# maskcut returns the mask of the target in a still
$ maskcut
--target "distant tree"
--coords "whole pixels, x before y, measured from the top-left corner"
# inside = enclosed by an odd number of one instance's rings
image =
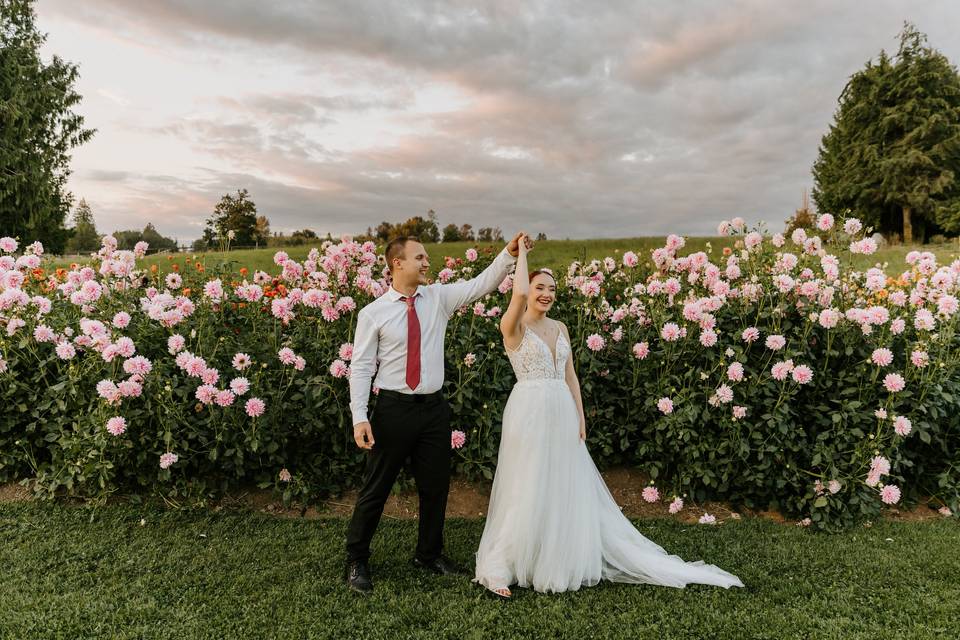
[[[270,224],[268,219],[266,216],[260,215],[256,219],[254,238],[256,246],[266,246],[270,235]]]
[[[539,232],[536,237],[536,241],[543,241],[547,240],[547,235],[543,232]]]
[[[95,130],[83,128],[84,118],[73,111],[82,98],[73,88],[79,76],[77,67],[54,55],[47,65],[43,61],[40,54],[47,37],[35,27],[34,0],[1,0],[0,5],[0,234],[19,238],[22,245],[39,239],[50,253],[63,253],[69,234],[64,224],[74,198],[66,187],[70,171],[70,150],[90,140]]]
[[[151,251],[176,251],[178,247],[175,239],[163,236],[157,231],[153,223],[148,223],[142,231],[132,230],[124,230],[116,231],[112,234],[117,240],[118,249],[127,250],[133,250],[136,244],[141,241],[147,242]]]
[[[161,235],[156,229],[152,222],[149,222],[141,233],[141,240],[147,242],[151,250],[156,251],[177,251],[177,244],[175,239]]]
[[[437,221],[437,214],[431,209],[425,218],[421,216],[414,216],[401,223],[382,222],[374,228],[367,227],[366,233],[360,237],[384,243],[395,237],[409,235],[420,237],[422,241],[431,243],[464,241],[472,242],[478,239],[474,232],[472,225],[468,224],[457,225],[452,223],[445,226],[441,230]],[[500,228],[487,228],[485,232],[492,242],[504,239]]]
[[[123,250],[132,250],[137,242],[142,238],[142,232],[137,230],[116,230],[111,234],[117,241],[117,248]]]
[[[500,228],[484,227],[478,231],[476,239],[479,242],[484,242],[503,241],[503,235]]]
[[[254,246],[257,229],[257,212],[255,203],[249,198],[249,192],[245,189],[239,189],[235,195],[227,194],[223,196],[216,206],[213,214],[206,222],[203,238],[207,246],[211,248],[220,245],[226,245],[229,238],[229,245],[240,247]]]
[[[291,244],[296,245],[301,245],[306,244],[313,240],[317,239],[317,234],[313,231],[309,229],[304,229],[302,230],[294,231],[291,236]]]
[[[796,228],[802,228],[805,230],[811,230],[815,228],[816,214],[810,207],[809,200],[806,192],[804,189],[801,207],[797,209],[791,217],[786,220],[786,228],[784,233],[789,236]]]
[[[376,243],[378,239],[375,234],[372,227],[368,227],[366,231],[355,235],[354,238],[357,242],[361,243],[369,241]]]
[[[461,240],[460,230],[457,225],[452,223],[444,226],[442,233],[442,242],[456,242]]]
[[[901,33],[899,50],[892,61],[883,50],[876,63],[868,60],[866,67],[852,76],[841,94],[834,122],[821,142],[819,155],[813,167],[815,186],[813,196],[819,210],[840,213],[850,209],[868,224],[889,235],[900,233],[905,242],[912,242],[916,226],[922,240],[941,229],[960,232],[960,73],[942,54],[926,45],[926,37],[908,22]]]
[[[394,230],[396,225],[386,221],[383,221],[378,225],[374,231],[374,236],[382,242],[386,242],[396,235],[398,235]]]
[[[435,243],[440,241],[440,233],[436,220],[426,219],[420,216],[415,216],[400,224],[393,227],[392,233],[387,239],[398,236],[417,236],[424,242]]]
[[[100,245],[100,235],[96,228],[91,208],[85,199],[81,199],[73,211],[71,218],[72,227],[71,235],[66,244],[66,252],[71,253],[84,253],[96,251]]]

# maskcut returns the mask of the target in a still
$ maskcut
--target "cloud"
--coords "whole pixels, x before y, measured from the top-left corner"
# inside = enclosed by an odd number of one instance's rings
[[[480,3],[339,1],[280,3],[234,0],[129,2],[122,0],[48,0],[37,9],[51,26],[50,46],[56,49],[61,24],[86,33],[82,50],[118,61],[134,51],[160,77],[176,77],[159,98],[106,80],[104,98],[121,108],[117,98],[150,108],[123,110],[123,117],[96,123],[105,140],[93,155],[78,154],[73,186],[114,220],[148,219],[193,238],[221,194],[246,186],[275,229],[313,228],[340,234],[435,209],[443,222],[482,222],[509,230],[522,227],[557,237],[635,236],[670,232],[710,234],[719,219],[739,215],[778,224],[799,205],[801,190],[811,187],[810,167],[847,78],[883,48],[892,49],[903,19],[912,19],[949,58],[960,61],[960,46],[948,25],[960,22],[960,8],[944,0],[908,7],[892,0],[875,1],[868,12],[851,4],[815,0],[797,5],[748,0],[729,2],[640,3],[629,0],[605,3],[488,1]],[[154,147],[165,161],[124,163],[126,135],[136,136],[137,151],[148,159]]]
[[[128,180],[131,176],[131,172],[116,170],[109,170],[94,169],[84,172],[85,177],[94,182],[120,183]]]

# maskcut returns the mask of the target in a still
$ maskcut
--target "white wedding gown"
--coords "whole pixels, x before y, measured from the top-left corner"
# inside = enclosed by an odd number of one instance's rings
[[[518,379],[505,406],[498,464],[493,483],[487,519],[476,556],[475,581],[491,589],[517,585],[541,592],[563,592],[597,584],[601,579],[629,583],[644,583],[681,588],[692,582],[725,587],[744,586],[738,577],[704,561],[686,562],[643,536],[620,511],[579,436],[579,414],[563,373],[571,349],[561,332],[557,339],[555,359],[546,343],[527,327],[517,350],[507,352]]]

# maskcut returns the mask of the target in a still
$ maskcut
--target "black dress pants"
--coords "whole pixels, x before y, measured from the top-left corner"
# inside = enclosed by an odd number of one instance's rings
[[[425,561],[435,560],[441,554],[443,543],[443,530],[450,478],[451,445],[450,406],[440,394],[423,402],[411,402],[395,398],[381,392],[371,417],[371,425],[375,444],[368,454],[367,468],[347,532],[346,551],[348,561],[368,560],[370,553],[370,545],[392,487],[407,458],[411,460],[413,473],[419,496],[419,526],[416,558]]]

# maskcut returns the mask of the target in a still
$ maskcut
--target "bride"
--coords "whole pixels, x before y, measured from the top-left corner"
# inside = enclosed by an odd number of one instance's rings
[[[596,584],[603,578],[614,582],[643,583],[681,588],[692,582],[726,587],[744,586],[738,577],[704,561],[686,562],[640,534],[619,509],[588,453],[585,442],[585,422],[578,379],[573,367],[569,334],[565,325],[546,316],[556,297],[556,281],[548,270],[536,270],[527,277],[527,246],[522,238],[510,304],[500,323],[507,354],[518,379],[504,409],[498,464],[493,483],[487,519],[476,556],[475,580],[500,597],[511,597],[510,586],[531,587],[540,592],[562,592]]]

